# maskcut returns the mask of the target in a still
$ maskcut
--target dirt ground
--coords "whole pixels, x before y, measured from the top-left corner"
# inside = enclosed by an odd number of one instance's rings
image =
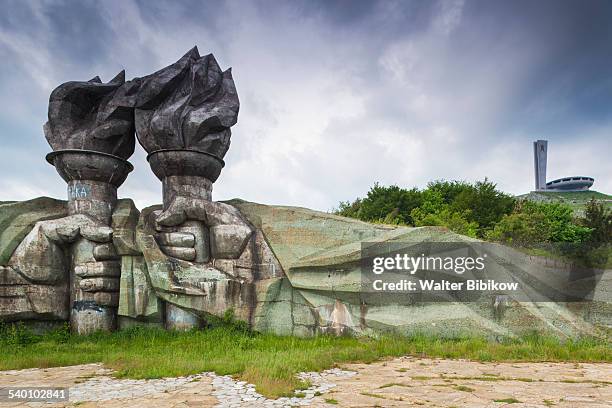
[[[612,363],[482,363],[465,361],[403,357],[371,364],[344,364],[341,369],[356,372],[353,376],[329,376],[325,379],[335,384],[322,394],[308,399],[294,399],[290,401],[258,400],[247,402],[227,393],[216,390],[214,378],[206,374],[194,377],[143,381],[115,379],[110,376],[112,372],[96,364],[44,369],[34,369],[0,372],[0,387],[54,386],[59,387],[70,387],[71,401],[54,403],[26,402],[0,402],[1,407],[144,407],[148,408],[167,407],[275,407],[279,406],[346,407],[512,407],[612,407]],[[236,391],[242,387],[237,382]]]
[[[362,364],[348,365],[343,368],[359,372],[354,377],[337,381],[337,386],[323,398],[333,398],[342,407],[412,407],[416,406],[439,407],[497,407],[508,406],[513,408],[524,407],[612,407],[612,364],[562,363],[484,363],[454,360],[424,359],[405,357],[389,361],[366,365]]]

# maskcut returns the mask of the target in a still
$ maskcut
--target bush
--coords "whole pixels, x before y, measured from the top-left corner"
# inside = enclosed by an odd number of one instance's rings
[[[513,197],[497,190],[496,185],[486,179],[473,184],[459,181],[436,181],[429,183],[425,190],[411,189],[404,189],[394,185],[386,187],[375,184],[363,199],[359,198],[352,202],[341,202],[336,214],[371,222],[382,222],[388,224],[420,226],[430,225],[445,226],[458,233],[475,237],[482,237],[505,215],[511,213],[515,201]]]
[[[583,225],[588,228],[591,229],[590,242],[596,244],[607,244],[612,243],[612,210],[605,208],[603,204],[592,199],[587,204],[585,210],[585,216],[583,221]]]
[[[248,323],[240,320],[236,319],[234,309],[227,309],[224,313],[222,317],[219,317],[212,315],[207,316],[208,328],[216,327],[221,328],[232,331],[243,333],[249,333],[254,335],[255,333],[250,330]]]
[[[531,246],[542,243],[566,243],[579,244],[587,241],[591,233],[591,228],[583,226],[574,218],[572,208],[564,204],[556,203],[539,203],[522,200],[516,203],[512,214],[504,216],[486,236],[487,239],[523,246]]]
[[[477,223],[479,227],[478,234],[480,237],[484,237],[487,231],[491,229],[506,215],[512,212],[516,200],[511,196],[502,192],[497,190],[496,184],[489,182],[485,177],[485,181],[477,181],[474,185],[469,185],[460,192],[454,199],[451,204],[453,210],[462,213],[469,211],[468,216],[468,221]]]
[[[488,240],[508,243],[523,246],[530,246],[541,241],[542,237],[546,236],[547,233],[542,222],[544,217],[540,214],[534,214],[514,213],[503,217],[501,221],[491,230],[487,232],[486,237]]]
[[[6,323],[0,322],[0,345],[9,346],[24,346],[32,344],[38,341],[38,337],[28,328],[22,322],[14,323]]]
[[[353,202],[340,202],[339,209],[334,212],[339,215],[355,218],[365,221],[372,222],[382,222],[393,224],[413,225],[413,221],[410,215],[412,210],[420,205],[422,201],[421,193],[415,188],[409,190],[403,189],[395,185],[384,187],[376,183],[369,191],[364,199],[357,199]]]
[[[470,210],[466,210],[461,212],[453,211],[450,205],[444,202],[443,195],[441,191],[434,189],[428,189],[422,192],[423,200],[421,206],[412,210],[411,215],[415,226],[444,226],[457,233],[473,237],[477,236],[478,228],[478,223],[467,220],[470,216]]]

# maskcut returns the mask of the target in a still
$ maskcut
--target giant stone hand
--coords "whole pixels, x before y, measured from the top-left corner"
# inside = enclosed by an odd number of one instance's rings
[[[200,221],[208,228],[210,244],[210,256],[214,259],[236,259],[240,257],[253,233],[251,226],[245,221],[236,208],[224,203],[178,196],[173,199],[168,208],[157,216],[156,223],[156,228],[159,232],[158,241],[166,254],[185,260],[196,260],[195,238],[187,232],[163,232],[170,228],[179,226],[188,220]]]
[[[2,293],[6,296],[14,296],[18,299],[24,299],[27,305],[8,302],[0,302],[0,317],[19,317],[24,318],[47,317],[53,320],[66,320],[69,314],[69,269],[74,266],[78,279],[74,284],[78,284],[81,290],[88,293],[88,297],[108,306],[116,306],[118,299],[118,278],[120,274],[120,266],[112,242],[112,229],[85,215],[77,214],[58,219],[37,222],[9,259],[8,265],[0,268],[0,285],[11,288],[10,293]],[[78,241],[80,250],[73,255],[72,262],[66,254],[66,249],[71,247]],[[19,314],[14,313],[18,308]]]

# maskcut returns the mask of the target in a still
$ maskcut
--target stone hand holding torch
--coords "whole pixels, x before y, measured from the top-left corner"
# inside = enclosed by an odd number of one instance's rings
[[[212,54],[201,57],[194,47],[177,62],[150,75],[139,79],[139,89],[135,104],[135,118],[137,139],[149,154],[147,158],[154,173],[162,182],[163,198],[163,211],[157,218],[159,245],[168,256],[197,263],[206,263],[220,257],[237,258],[244,248],[245,243],[252,231],[236,213],[232,206],[212,202],[212,184],[217,180],[224,165],[223,158],[229,148],[231,133],[230,127],[236,123],[239,109],[239,103],[230,68],[223,72]],[[169,303],[166,306],[166,323],[169,328],[190,328],[198,325],[198,317]]]
[[[84,334],[99,330],[111,331],[116,327],[120,270],[121,266],[112,243],[111,215],[117,200],[117,189],[125,180],[133,165],[126,161],[135,149],[133,110],[125,100],[132,84],[126,82],[122,72],[108,83],[102,83],[98,77],[86,82],[68,82],[61,85],[52,92],[49,103],[49,119],[44,128],[46,138],[54,151],[47,155],[47,159],[68,184],[68,217],[61,231],[56,231],[70,246],[70,323],[73,332]]]

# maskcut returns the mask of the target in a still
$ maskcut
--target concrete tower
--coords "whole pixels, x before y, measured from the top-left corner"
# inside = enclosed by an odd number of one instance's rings
[[[546,183],[547,151],[547,140],[538,140],[533,143],[534,147],[534,158],[535,180],[535,190],[544,190],[547,188]]]

